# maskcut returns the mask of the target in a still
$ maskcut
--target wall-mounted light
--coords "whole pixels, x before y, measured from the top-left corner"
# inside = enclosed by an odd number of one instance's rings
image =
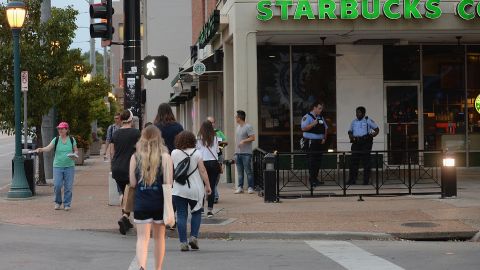
[[[443,159],[443,166],[448,167],[454,167],[455,165],[455,159],[450,157],[447,157]]]

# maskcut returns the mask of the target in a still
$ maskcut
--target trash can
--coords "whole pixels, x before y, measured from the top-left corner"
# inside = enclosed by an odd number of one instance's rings
[[[34,171],[34,158],[31,157],[31,155],[27,155],[23,154],[24,160],[24,168],[27,181],[30,189],[32,193],[32,195],[35,195],[35,190]],[[14,161],[12,158],[12,178],[14,174]]]
[[[264,171],[264,202],[278,202],[277,189],[276,169],[275,168],[276,157],[274,154],[268,153],[268,154],[264,156],[264,162],[265,166]]]
[[[224,162],[226,170],[226,176],[225,174],[226,180],[227,183],[232,183],[232,174],[231,167],[234,162],[233,160],[225,160]]]

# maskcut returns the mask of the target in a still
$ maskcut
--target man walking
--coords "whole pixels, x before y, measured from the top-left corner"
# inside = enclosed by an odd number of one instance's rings
[[[303,138],[301,142],[302,150],[308,153],[307,155],[307,159],[309,171],[309,181],[312,188],[319,185],[324,184],[318,180],[318,174],[321,167],[322,153],[325,149],[325,143],[327,136],[328,127],[324,118],[321,114],[324,106],[321,102],[317,101],[311,105],[311,111],[302,118],[301,127],[303,134]]]
[[[248,193],[253,195],[254,191],[254,182],[252,168],[252,157],[253,151],[252,146],[252,142],[255,141],[255,134],[251,125],[245,122],[246,117],[246,113],[242,110],[238,110],[235,118],[238,125],[236,131],[236,146],[235,150],[236,162],[236,166],[239,179],[238,180],[238,186],[235,192],[235,194],[243,193],[244,175],[244,171],[247,176],[248,184]]]
[[[363,184],[368,186],[370,179],[370,154],[373,143],[373,137],[377,136],[379,132],[379,129],[377,125],[372,119],[365,115],[366,111],[365,107],[361,106],[356,109],[356,118],[352,122],[348,132],[349,137],[352,144],[351,148],[352,154],[350,163],[349,178],[348,185],[356,184],[359,164],[359,161],[362,160],[364,171]]]
[[[121,124],[120,113],[116,113],[114,116],[114,123],[112,124],[107,128],[106,143],[104,156],[104,160],[107,161],[109,157],[110,158],[112,157],[111,152],[110,148],[109,150],[110,143],[111,145],[113,135],[117,129],[118,130],[121,126]],[[108,152],[108,156],[107,154]]]

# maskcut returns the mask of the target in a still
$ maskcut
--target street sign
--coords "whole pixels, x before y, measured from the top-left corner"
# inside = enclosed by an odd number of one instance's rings
[[[22,71],[21,74],[21,91],[23,92],[27,92],[28,90],[28,71]]]
[[[195,63],[193,67],[193,71],[195,74],[200,76],[206,72],[206,67],[202,62],[198,62],[196,63]]]

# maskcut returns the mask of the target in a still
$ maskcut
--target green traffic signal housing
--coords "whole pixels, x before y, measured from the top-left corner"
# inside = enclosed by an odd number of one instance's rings
[[[98,23],[94,23],[90,25],[90,34],[91,38],[101,38],[107,40],[112,40],[112,36],[114,32],[114,28],[112,26],[112,15],[114,14],[114,10],[112,6],[112,0],[106,0],[96,4],[91,4],[89,9],[90,17],[93,19],[102,19],[102,22]]]

